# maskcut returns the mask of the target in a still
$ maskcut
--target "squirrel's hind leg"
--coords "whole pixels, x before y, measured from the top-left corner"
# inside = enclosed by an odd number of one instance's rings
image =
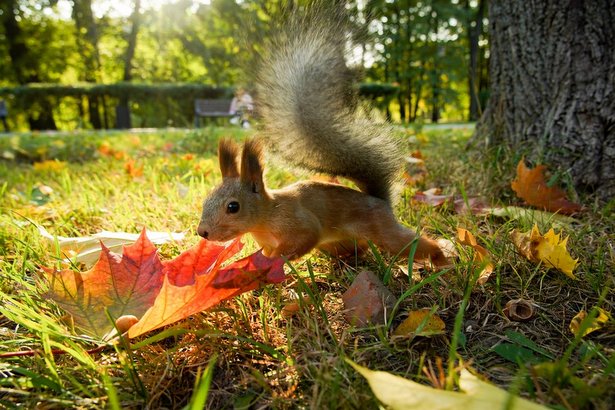
[[[343,257],[352,256],[356,254],[361,255],[370,248],[367,242],[368,241],[351,239],[334,242],[326,243],[318,245],[318,249],[334,257]]]

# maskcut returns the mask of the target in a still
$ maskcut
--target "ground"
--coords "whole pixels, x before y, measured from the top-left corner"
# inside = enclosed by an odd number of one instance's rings
[[[419,149],[426,163],[426,178],[404,189],[396,211],[402,222],[432,236],[454,240],[458,226],[470,230],[493,257],[495,271],[484,285],[476,285],[476,265],[472,263],[472,252],[458,244],[460,256],[452,268],[434,272],[419,270],[409,279],[407,263],[376,254],[337,260],[316,253],[291,265],[287,282],[244,294],[213,309],[132,341],[130,346],[105,347],[93,353],[85,353],[98,345],[72,332],[63,312],[43,294],[45,283],[40,281],[40,267],[57,265],[57,251],[40,237],[35,223],[60,236],[80,236],[103,230],[138,232],[144,227],[155,231],[188,232],[183,243],[161,245],[161,258],[171,258],[198,240],[194,233],[203,196],[220,180],[215,156],[217,140],[224,135],[242,139],[252,133],[229,128],[132,132],[9,135],[0,139],[0,209],[0,351],[5,352],[36,350],[37,355],[5,357],[0,360],[0,407],[86,408],[180,408],[195,400],[195,380],[211,364],[212,380],[207,401],[207,408],[251,407],[378,408],[378,403],[364,379],[344,361],[345,357],[368,368],[388,371],[427,385],[439,386],[439,374],[453,377],[460,366],[466,366],[486,380],[536,402],[556,408],[608,408],[615,399],[615,330],[612,319],[605,327],[582,338],[569,332],[569,323],[582,308],[590,313],[595,306],[613,313],[614,232],[613,204],[596,203],[592,198],[576,198],[586,209],[572,220],[557,217],[535,220],[456,213],[450,206],[434,207],[412,201],[415,192],[434,187],[463,198],[481,196],[492,206],[523,205],[509,187],[522,152],[510,152],[503,148],[478,155],[464,150],[472,128],[460,127],[432,130],[427,127],[420,130],[398,130],[410,153]],[[341,296],[363,268],[375,272],[398,299],[399,307],[389,326],[354,328],[344,320]],[[569,238],[568,249],[579,262],[575,280],[520,256],[509,237],[513,229],[528,231],[536,221],[543,232],[553,226]],[[431,308],[447,325],[444,336],[392,338],[391,333],[410,310]],[[536,316],[525,322],[510,321],[502,311],[508,300],[526,298],[536,309]],[[298,177],[274,165],[266,171],[269,184],[276,187],[292,182]],[[285,307],[299,298],[299,311],[290,316]],[[69,353],[55,356],[51,349],[63,349]],[[257,249],[249,241],[245,254]]]

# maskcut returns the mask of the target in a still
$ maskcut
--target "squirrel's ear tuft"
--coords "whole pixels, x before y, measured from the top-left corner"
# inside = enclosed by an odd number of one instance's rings
[[[229,139],[223,139],[219,141],[218,153],[220,169],[223,178],[235,178],[240,176],[239,171],[238,157],[239,153],[239,148],[236,143]]]
[[[262,145],[257,139],[249,139],[244,144],[241,162],[241,181],[245,184],[249,186],[253,193],[260,193],[264,191],[262,156]]]

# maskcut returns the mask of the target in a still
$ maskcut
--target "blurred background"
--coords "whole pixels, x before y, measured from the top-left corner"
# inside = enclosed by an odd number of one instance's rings
[[[264,45],[287,10],[300,7],[307,2],[298,0],[284,2],[264,0],[145,0],[123,1],[101,0],[2,0],[0,8],[0,96],[8,110],[7,125],[13,131],[170,127],[191,127],[194,123],[194,100],[201,98],[230,98],[237,87],[251,88],[252,72]],[[416,124],[446,122],[473,121],[479,117],[488,97],[488,71],[489,49],[485,0],[331,0],[344,2],[353,30],[349,35],[348,60],[361,74],[360,95],[377,108],[377,114],[394,122]]]

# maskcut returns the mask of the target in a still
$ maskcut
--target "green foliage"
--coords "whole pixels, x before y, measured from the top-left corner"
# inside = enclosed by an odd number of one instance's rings
[[[112,128],[115,122],[115,107],[119,99],[129,96],[133,122],[135,127],[185,126],[192,123],[192,100],[198,95],[213,97],[227,93],[231,86],[253,86],[257,64],[265,46],[290,8],[301,10],[309,1],[295,1],[285,5],[270,1],[213,0],[209,3],[184,0],[142,9],[141,23],[130,72],[135,84],[122,84],[127,44],[128,15],[92,15],[92,2],[83,0],[74,3],[80,12],[62,16],[55,1],[33,2],[12,0],[3,3],[0,24],[0,54],[0,95],[7,96],[10,110],[9,123],[12,129],[52,126],[54,119],[60,129],[93,128]],[[354,50],[364,50],[361,58],[366,64],[370,84],[361,86],[359,91],[379,108],[391,112],[394,120],[422,122],[431,117],[462,119],[467,105],[467,26],[476,7],[472,2],[429,1],[425,2],[372,0],[365,3],[348,1],[346,8],[353,27],[348,34],[355,42]],[[9,16],[14,16],[19,36],[7,35]],[[486,96],[485,81],[481,81],[480,94]],[[485,71],[486,59],[481,58],[481,72]],[[34,82],[46,85],[23,85]],[[86,85],[94,81],[102,85]]]

